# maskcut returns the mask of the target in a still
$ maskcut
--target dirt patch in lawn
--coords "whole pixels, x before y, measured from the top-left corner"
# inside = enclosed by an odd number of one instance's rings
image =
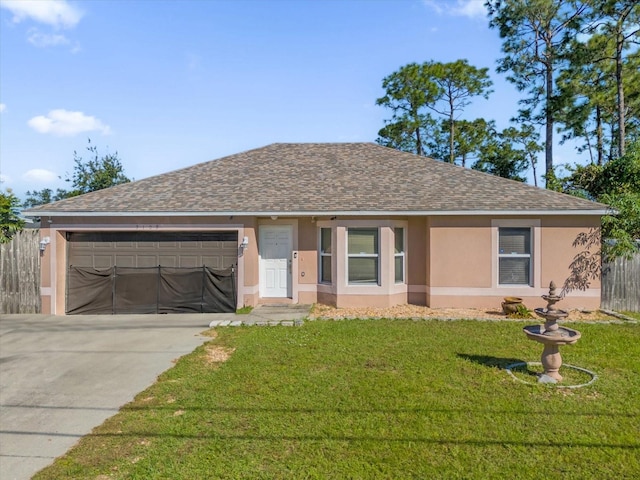
[[[205,345],[205,359],[208,364],[217,364],[222,363],[228,360],[235,350],[235,349],[214,345]]]

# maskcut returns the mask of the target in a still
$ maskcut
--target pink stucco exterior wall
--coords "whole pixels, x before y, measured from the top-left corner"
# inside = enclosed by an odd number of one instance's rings
[[[509,217],[460,215],[450,216],[312,218],[226,217],[80,217],[53,218],[51,223],[44,219],[40,235],[51,237],[51,242],[42,259],[42,297],[43,313],[65,314],[66,231],[144,230],[149,231],[190,230],[234,230],[238,232],[238,241],[247,236],[250,243],[238,260],[238,307],[263,303],[326,303],[340,306],[388,306],[409,303],[434,307],[470,307],[499,309],[503,296],[522,296],[529,308],[544,306],[541,295],[547,292],[551,279],[560,287],[568,276],[570,263],[579,250],[572,245],[578,234],[600,226],[600,218],[595,216],[567,216]],[[292,290],[290,298],[262,298],[260,292],[260,227],[269,225],[290,225],[293,233],[292,254]],[[530,226],[533,233],[533,273],[531,286],[499,286],[497,280],[497,231],[501,225]],[[349,285],[346,279],[346,233],[349,227],[375,227],[379,231],[380,259],[380,281],[378,285]],[[332,284],[320,284],[318,278],[318,242],[320,227],[332,229]],[[563,300],[562,308],[598,308],[600,303],[600,284],[596,279],[586,291],[573,291]],[[405,283],[394,283],[393,228],[405,228]]]

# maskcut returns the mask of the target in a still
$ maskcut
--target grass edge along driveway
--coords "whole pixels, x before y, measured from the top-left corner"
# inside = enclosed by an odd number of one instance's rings
[[[525,338],[522,322],[352,320],[307,322],[301,327],[222,328],[212,332],[213,340],[182,359],[153,385],[34,479],[80,478],[175,479],[222,478],[368,478],[638,478],[640,474],[640,377],[640,324],[568,324],[583,333],[579,343],[561,348],[565,363],[593,370],[600,378],[591,386],[578,389],[519,383],[507,375],[503,367],[516,361],[539,361],[542,346]],[[563,372],[569,380],[581,381],[569,371]]]

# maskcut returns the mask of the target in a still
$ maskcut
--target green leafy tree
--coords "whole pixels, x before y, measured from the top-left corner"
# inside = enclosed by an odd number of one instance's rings
[[[67,177],[66,181],[72,183],[72,189],[69,193],[70,197],[79,195],[111,187],[117,185],[132,181],[124,174],[124,170],[117,153],[100,156],[96,146],[92,145],[89,139],[89,145],[85,148],[90,153],[92,158],[86,161],[74,151],[74,160],[75,164],[74,171],[71,177]]]
[[[617,134],[618,156],[622,157],[625,153],[626,137],[626,109],[624,73],[625,52],[633,43],[637,46],[640,41],[640,4],[635,0],[587,0],[587,4],[592,5],[592,22],[589,27],[588,33],[596,33],[605,39],[605,59],[611,60],[614,64],[617,105]]]
[[[472,166],[473,169],[518,181],[524,182],[525,178],[522,175],[528,167],[529,163],[529,153],[523,148],[517,148],[522,132],[514,127],[510,127],[499,133],[494,127],[480,151],[480,157]]]
[[[556,98],[556,117],[563,125],[561,129],[563,133],[561,143],[571,140],[579,142],[576,148],[579,153],[588,152],[591,163],[602,165],[605,161],[606,146],[611,143],[611,135],[606,135],[607,126],[611,125],[614,114],[615,97],[615,89],[610,75],[604,70],[605,64],[585,60],[590,56],[601,50],[602,36],[593,36],[585,43],[574,41],[570,56],[571,61],[568,68],[559,74],[557,81],[558,91]]]
[[[533,175],[534,185],[538,187],[537,178],[537,163],[538,155],[544,148],[540,142],[540,136],[533,124],[524,122],[520,122],[519,129],[513,129],[506,133],[506,137],[516,145],[521,147],[517,150],[521,151],[523,156],[526,160],[527,165],[531,167]]]
[[[604,216],[602,222],[603,252],[605,258],[613,258],[619,256],[628,256],[638,251],[638,241],[640,241],[640,142],[631,143],[624,157],[614,159],[602,166],[593,164],[569,168],[570,174],[559,180],[560,189],[567,193],[602,202],[610,206],[612,210],[612,214]]]
[[[640,40],[640,4],[635,0],[581,0],[581,4],[587,7],[582,24],[576,24],[566,56],[568,63],[565,70],[558,76],[557,106],[559,107],[558,118],[564,125],[565,138],[581,138],[584,142],[577,151],[589,151],[592,162],[603,164],[606,160],[623,156],[627,142],[637,137],[640,120],[640,54],[638,47]],[[591,152],[597,150],[597,160]]]
[[[96,146],[92,145],[89,139],[86,149],[91,154],[91,158],[86,161],[74,150],[74,170],[72,175],[67,173],[65,181],[72,184],[72,190],[57,189],[55,193],[49,187],[39,191],[28,191],[26,199],[23,206],[28,208],[99,190],[131,181],[125,174],[117,152],[113,154],[100,155]]]
[[[29,208],[40,205],[46,204],[66,198],[69,196],[69,192],[62,189],[58,188],[55,193],[49,188],[46,188],[39,191],[27,191],[26,193],[27,197],[23,204],[23,208]]]
[[[598,199],[602,202],[610,206],[616,213],[615,215],[607,215],[603,217],[602,222],[603,237],[605,238],[604,251],[604,258],[629,257],[634,253],[640,250],[639,244],[640,240],[640,192],[627,192],[623,194],[604,194]]]
[[[402,151],[414,153],[420,155],[425,155],[426,149],[426,142],[433,134],[436,124],[435,120],[428,115],[418,115],[415,119],[405,118],[399,118],[389,121],[378,133],[377,143],[381,145]]]
[[[424,156],[424,131],[430,120],[429,116],[423,113],[426,105],[434,102],[437,94],[437,87],[432,83],[428,82],[424,72],[424,66],[412,63],[402,67],[397,71],[384,78],[382,86],[385,90],[385,95],[377,99],[376,104],[391,109],[393,115],[391,120],[385,121],[386,125],[379,133],[378,143],[414,153]]]
[[[469,162],[479,159],[483,146],[495,130],[495,125],[493,121],[488,122],[481,118],[470,121],[466,120],[455,120],[454,163],[459,164],[465,168]],[[442,119],[438,127],[434,129],[427,143],[427,147],[429,156],[439,159],[445,159],[449,157],[450,147],[449,141],[450,137],[449,123],[447,119]]]
[[[19,210],[20,205],[19,200],[13,193],[11,189],[7,189],[3,192],[0,192],[0,243],[6,243],[10,241],[16,233],[24,228],[24,220],[19,215]]]
[[[568,0],[488,0],[484,3],[488,9],[490,20],[490,27],[497,28],[503,41],[502,50],[505,56],[499,60],[498,73],[509,73],[508,78],[520,91],[527,92],[528,97],[520,101],[522,107],[519,117],[527,121],[534,121],[545,125],[545,176],[548,181],[553,172],[553,144],[554,126],[556,121],[554,108],[555,80],[558,70],[566,63],[565,56],[570,40],[570,33],[580,29],[581,16],[588,8],[581,3]]]
[[[427,144],[431,145],[431,153],[438,153],[436,158],[445,159],[454,164],[456,157],[456,134],[457,118],[475,96],[488,97],[492,83],[488,76],[488,68],[479,69],[468,64],[467,60],[459,60],[450,63],[428,62],[421,64],[412,63],[401,68],[383,80],[384,96],[376,100],[376,104],[392,109],[393,116],[379,132],[377,142],[383,145],[422,155],[427,153]],[[440,139],[446,133],[447,154],[433,147],[435,136],[438,144],[444,143]],[[445,116],[447,129],[442,128],[443,123],[433,117],[432,113]]]
[[[428,108],[441,115],[445,116],[449,131],[448,136],[449,150],[448,161],[454,164],[456,156],[456,119],[471,102],[471,97],[480,96],[486,99],[490,95],[492,82],[488,75],[488,68],[477,68],[468,64],[467,60],[458,60],[450,63],[428,62],[423,65],[427,81],[436,86],[436,97],[434,103],[426,104]]]

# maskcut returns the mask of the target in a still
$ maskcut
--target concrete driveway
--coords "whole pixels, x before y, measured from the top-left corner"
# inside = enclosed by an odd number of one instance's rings
[[[42,315],[2,315],[0,319],[0,479],[26,479],[64,453],[82,437],[115,413],[138,393],[154,383],[158,375],[172,366],[174,360],[192,351],[209,338],[200,335],[215,316],[192,314],[188,315],[122,315],[114,316],[94,315],[61,317]]]

